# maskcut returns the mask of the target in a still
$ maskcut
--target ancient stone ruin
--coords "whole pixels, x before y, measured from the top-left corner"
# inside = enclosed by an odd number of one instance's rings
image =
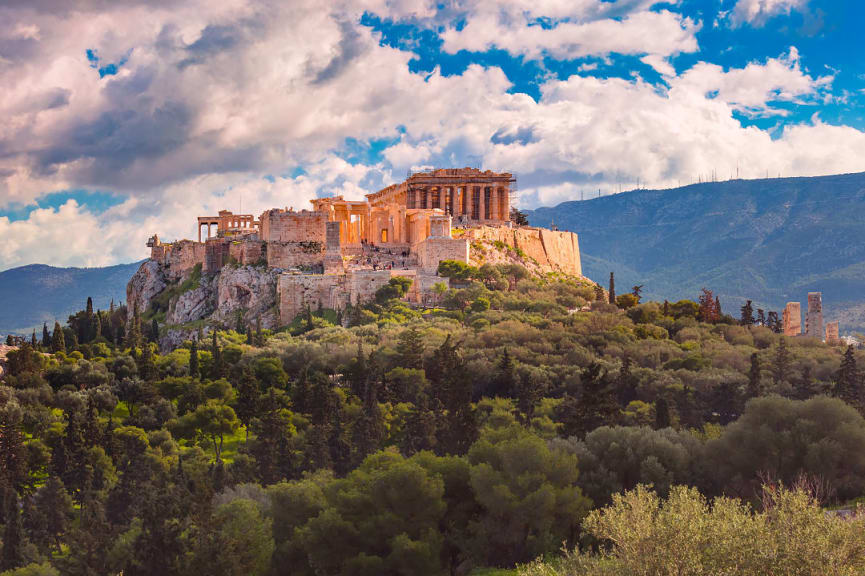
[[[799,336],[802,332],[802,327],[801,302],[788,302],[785,307],[783,313],[783,333],[787,336]]]
[[[822,294],[819,292],[808,292],[808,308],[806,318],[806,325],[805,332],[807,336],[819,339],[823,338],[824,334],[822,300]]]
[[[511,174],[465,168],[414,173],[403,182],[366,195],[366,200],[352,201],[339,196],[312,200],[312,210],[268,209],[257,219],[252,215],[220,211],[218,215],[198,217],[198,241],[184,240],[165,244],[155,234],[147,244],[151,249],[151,268],[137,275],[160,275],[167,284],[188,276],[197,265],[206,276],[218,274],[226,267],[256,267],[266,271],[268,278],[257,278],[256,282],[274,281],[276,317],[265,324],[286,324],[306,307],[340,309],[369,300],[394,276],[406,276],[414,281],[406,299],[420,305],[434,298],[433,286],[449,281],[436,275],[441,260],[454,260],[474,264],[500,261],[501,253],[519,256],[521,262],[539,273],[554,272],[582,275],[577,234],[515,225],[510,220],[514,178]],[[180,296],[182,313],[169,314],[172,321],[187,320],[202,309],[230,310],[231,306],[219,300],[223,292],[229,296],[244,290],[236,280],[228,287],[220,276],[217,301],[208,304],[206,294]],[[146,309],[148,299],[139,294],[154,291],[143,278],[134,278],[127,292],[129,308]],[[265,298],[259,298],[262,308],[270,302]]]

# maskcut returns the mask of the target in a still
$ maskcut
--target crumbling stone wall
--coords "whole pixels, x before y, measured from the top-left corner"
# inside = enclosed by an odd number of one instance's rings
[[[277,242],[318,242],[324,245],[326,240],[325,235],[326,224],[329,216],[324,212],[303,210],[299,212],[291,210],[272,209],[264,212],[260,219],[260,239],[268,243]]]
[[[280,269],[323,267],[324,255],[324,244],[316,241],[308,242],[271,242],[267,244],[266,253],[267,267]]]
[[[373,299],[377,290],[387,284],[392,277],[403,276],[410,277],[413,281],[405,300],[419,304],[431,303],[435,296],[433,286],[440,281],[449,286],[448,279],[429,274],[422,274],[414,270],[366,270],[351,270],[344,274],[295,274],[285,273],[278,276],[277,293],[280,324],[287,324],[308,306],[313,310],[319,307],[342,310],[349,304],[355,305],[365,303]]]
[[[808,292],[808,308],[806,318],[806,335],[813,338],[822,339],[824,335],[822,304],[822,294],[819,292]]]
[[[802,331],[802,325],[801,302],[788,302],[785,307],[783,313],[783,333],[787,336],[793,337],[801,335]]]
[[[469,262],[469,241],[464,238],[431,237],[415,245],[415,249],[417,253],[418,263],[419,268],[424,272],[433,273],[437,271],[439,263],[443,260],[455,260],[463,262]]]
[[[841,342],[840,337],[839,322],[837,321],[826,323],[826,332],[825,339],[826,343],[832,345],[836,345]]]
[[[200,264],[204,267],[206,259],[206,251],[205,244],[196,242],[189,240],[183,240],[170,244],[162,244],[156,255],[162,257],[154,260],[163,268],[166,277],[170,280],[175,280],[181,278],[186,271],[195,267],[195,265]]]

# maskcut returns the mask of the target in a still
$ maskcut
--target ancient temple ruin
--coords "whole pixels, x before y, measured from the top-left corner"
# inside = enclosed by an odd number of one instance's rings
[[[346,200],[341,196],[313,199],[311,210],[268,209],[258,217],[223,210],[216,216],[197,217],[198,241],[183,240],[166,245],[155,235],[150,239],[151,257],[166,269],[168,277],[178,277],[199,263],[205,273],[215,273],[227,264],[263,266],[280,272],[277,288],[280,316],[286,323],[307,306],[338,309],[367,300],[394,276],[407,276],[414,280],[407,299],[420,303],[432,298],[434,284],[448,282],[436,274],[442,259],[473,263],[472,244],[492,243],[519,254],[541,271],[581,275],[581,267],[577,234],[515,225],[509,220],[516,179],[510,174],[466,168],[435,170],[412,174],[404,181],[366,195],[366,200]]]

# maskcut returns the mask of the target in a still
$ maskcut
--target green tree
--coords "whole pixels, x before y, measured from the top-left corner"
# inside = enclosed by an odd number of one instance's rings
[[[381,452],[371,456],[345,478],[333,482],[325,492],[327,503],[322,511],[311,518],[298,532],[308,563],[320,574],[348,574],[390,576],[436,576],[441,574],[441,551],[443,539],[440,533],[440,523],[446,511],[443,480],[415,461],[405,459],[395,452]]]
[[[608,289],[609,297],[609,303],[615,305],[617,304],[616,297],[615,288],[614,273],[610,271],[609,290]]]
[[[755,322],[754,316],[753,314],[754,312],[751,300],[747,300],[745,304],[741,307],[740,324],[746,326],[752,326]]]
[[[515,224],[519,226],[528,226],[529,222],[526,214],[515,207],[511,207],[510,216],[510,220]]]
[[[420,331],[415,324],[407,329],[402,331],[399,336],[397,346],[398,361],[399,365],[405,368],[416,369],[423,369],[424,348],[425,349],[423,338]]]
[[[244,369],[238,386],[235,410],[240,421],[245,428],[245,439],[248,443],[249,437],[249,429],[251,421],[258,413],[260,398],[260,387],[251,368],[247,365]]]
[[[762,380],[762,368],[758,353],[755,352],[751,354],[750,361],[750,369],[748,375],[747,396],[750,398],[758,397],[762,395],[763,391]]]
[[[472,526],[472,551],[482,565],[510,567],[519,562],[526,562],[542,554],[554,552],[565,542],[575,543],[579,523],[590,507],[590,501],[583,496],[577,484],[578,470],[576,457],[562,450],[551,449],[543,440],[519,427],[511,427],[484,434],[469,452],[471,486],[482,510],[478,519]]]
[[[660,396],[655,402],[655,428],[660,430],[671,426],[671,419],[669,405],[666,399]]]
[[[218,507],[214,513],[211,527],[195,554],[195,563],[198,573],[210,576],[262,576],[268,573],[274,548],[274,541],[271,529],[271,520],[261,513],[256,502],[248,499],[238,499]]]
[[[180,438],[194,439],[203,438],[209,441],[214,451],[216,461],[221,463],[221,456],[224,444],[225,435],[234,433],[240,424],[234,411],[231,407],[217,400],[209,400],[204,404],[197,407],[194,412],[188,413],[176,421],[174,429]]]
[[[198,347],[197,340],[193,340],[191,344],[190,351],[189,367],[188,372],[190,377],[196,380],[200,378],[200,369],[199,362]]]
[[[790,352],[786,342],[786,338],[782,336],[779,340],[772,366],[772,376],[774,384],[778,386],[789,381],[792,360]]]
[[[64,333],[59,323],[60,322],[55,322],[54,329],[52,334],[51,347],[51,351],[54,353],[62,352],[66,353],[66,346]]]
[[[740,418],[725,428],[719,438],[709,441],[706,446],[707,466],[718,488],[723,487],[725,492],[749,499],[759,492],[759,486],[766,479],[792,486],[803,474],[813,478],[819,478],[834,490],[838,499],[843,500],[860,495],[865,489],[865,456],[860,448],[865,442],[865,421],[855,409],[834,398],[818,397],[802,402],[774,396],[751,399]]]
[[[593,362],[582,372],[580,380],[581,390],[578,400],[569,395],[566,396],[559,409],[559,419],[563,424],[565,434],[582,437],[592,430],[600,426],[615,424],[618,419],[620,411],[615,395],[607,374],[597,362]]]
[[[841,365],[836,377],[834,395],[843,400],[851,406],[858,409],[862,409],[862,395],[861,376],[857,367],[853,346],[849,345],[842,359]]]

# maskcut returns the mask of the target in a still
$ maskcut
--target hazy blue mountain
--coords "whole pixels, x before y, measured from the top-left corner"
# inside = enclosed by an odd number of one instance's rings
[[[655,299],[696,298],[702,286],[719,293],[724,310],[738,315],[738,307],[748,298],[764,309],[780,311],[788,300],[806,302],[808,291],[822,291],[825,317],[842,320],[842,332],[865,329],[865,173],[823,177],[740,180],[692,185],[668,190],[640,190],[583,201],[575,201],[528,212],[530,223],[539,226],[555,225],[579,234],[584,274],[606,286],[610,271],[616,272],[617,292],[627,292],[634,284],[645,284],[644,294]]]
[[[125,301],[127,283],[140,265],[140,262],[101,268],[59,268],[37,264],[10,269],[0,273],[0,335],[11,333],[30,333],[31,329],[37,328],[41,338],[41,327],[43,322],[48,322],[50,330],[55,319],[64,324],[70,314],[85,308],[87,296],[92,296],[95,308],[106,310],[113,298],[116,304]]]

